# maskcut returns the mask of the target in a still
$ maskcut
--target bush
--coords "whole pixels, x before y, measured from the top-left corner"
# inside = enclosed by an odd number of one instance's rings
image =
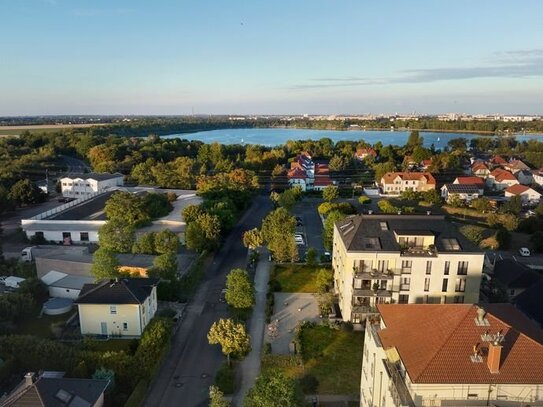
[[[235,390],[235,370],[233,367],[229,366],[227,362],[224,362],[219,369],[216,374],[215,379],[215,385],[225,394],[233,394]]]
[[[273,279],[269,281],[269,288],[271,292],[281,292],[282,288],[280,282],[276,280]]]
[[[479,244],[483,240],[483,236],[484,228],[474,225],[465,225],[461,227],[460,228],[460,232],[469,240],[475,244]]]
[[[317,391],[319,383],[318,379],[314,376],[310,374],[306,374],[301,378],[299,380],[299,384],[304,394],[315,394]]]
[[[385,199],[382,200],[377,203],[379,204],[377,204],[381,212],[386,213],[396,213],[401,210],[400,209],[400,208],[394,206],[389,200]]]
[[[401,210],[402,212],[408,214],[413,214],[415,211],[415,207],[407,206],[405,206],[401,208]]]
[[[370,204],[372,201],[368,196],[362,195],[358,198],[358,200],[360,204],[365,205]]]
[[[499,248],[503,250],[504,249],[508,249],[511,241],[511,236],[508,230],[504,229],[505,228],[500,228],[497,232],[495,237],[499,245]]]
[[[264,344],[264,351],[263,351],[265,355],[270,355],[272,352],[272,347],[271,343],[267,342],[265,343]]]
[[[504,228],[508,231],[512,231],[516,230],[519,224],[519,220],[515,215],[511,214],[490,214],[487,218],[487,222],[490,227],[497,228]]]

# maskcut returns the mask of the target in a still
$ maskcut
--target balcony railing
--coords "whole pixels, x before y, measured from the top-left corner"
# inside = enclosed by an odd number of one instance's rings
[[[400,252],[401,256],[422,257],[437,257],[438,253],[436,248],[434,247],[402,247]]]
[[[356,297],[390,297],[392,296],[392,292],[390,290],[386,289],[379,289],[375,290],[371,289],[354,289],[353,292],[353,296]]]
[[[400,374],[395,364],[392,363],[385,359],[383,361],[386,370],[390,378],[389,390],[396,406],[407,407],[416,407],[407,388],[404,379]]]
[[[391,270],[381,271],[374,269],[366,269],[363,271],[358,268],[354,268],[354,278],[366,280],[388,280],[393,279],[395,273]]]

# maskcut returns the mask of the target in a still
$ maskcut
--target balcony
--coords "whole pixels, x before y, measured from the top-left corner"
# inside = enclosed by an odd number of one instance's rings
[[[363,314],[377,314],[378,312],[377,308],[374,306],[369,305],[365,304],[361,304],[353,303],[351,310],[352,313]]]
[[[361,288],[363,289],[354,289],[353,292],[353,297],[387,297],[387,298],[392,296],[392,292],[390,290],[384,289],[380,289],[380,288],[376,290],[371,289],[367,289]]]
[[[379,271],[375,269],[367,269],[362,271],[358,268],[354,268],[354,278],[366,280],[392,280],[394,276],[394,270]]]
[[[400,255],[408,257],[437,257],[438,253],[436,247],[434,246],[422,247],[416,246],[405,246],[400,248]]]
[[[389,390],[396,406],[407,407],[415,407],[415,403],[414,403],[408,390],[405,384],[404,379],[398,370],[395,364],[392,363],[385,359],[383,359],[384,366],[390,378]]]

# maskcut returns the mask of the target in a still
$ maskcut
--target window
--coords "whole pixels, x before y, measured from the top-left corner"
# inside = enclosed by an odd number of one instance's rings
[[[458,278],[456,279],[455,290],[457,292],[464,292],[465,290],[466,279],[462,278]]]
[[[362,287],[362,279],[358,278],[354,278],[354,288],[357,289],[361,289]]]
[[[445,275],[449,275],[450,267],[450,261],[446,261],[444,267],[444,273]]]
[[[379,260],[378,263],[378,268],[377,266],[378,271],[383,272],[385,272],[388,268],[388,260]]]
[[[127,322],[123,322],[123,330],[126,331],[128,330],[128,324]]]
[[[380,222],[380,227],[382,231],[384,231],[388,230],[388,227],[387,222]]]
[[[430,283],[430,278],[425,278],[424,285],[424,291],[429,291]]]
[[[399,295],[399,301],[397,301],[401,304],[407,304],[409,301],[409,295]]]
[[[443,279],[442,288],[442,292],[447,292],[448,283],[448,279],[444,278],[446,279]]]
[[[361,272],[366,272],[371,270],[372,268],[372,260],[360,260],[359,263],[359,268]]]
[[[459,261],[458,264],[457,274],[460,275],[467,275],[468,266],[468,262],[466,261]]]
[[[408,277],[402,277],[401,280],[400,285],[400,289],[401,291],[405,291],[410,289],[410,278]]]
[[[429,275],[431,274],[432,266],[432,261],[427,261],[426,264],[426,274]]]
[[[67,183],[63,182],[65,183],[62,183],[63,186],[67,186]]]
[[[442,241],[445,251],[459,251],[462,249],[461,248],[456,238],[443,238]]]
[[[113,315],[117,314],[117,311],[116,306],[110,306],[110,314],[114,314]]]
[[[456,295],[458,296],[454,296],[454,303],[464,303],[464,296],[460,295]]]
[[[36,239],[43,239],[44,237],[44,233],[43,231],[39,231],[34,233],[36,234],[34,235]]]
[[[83,241],[84,241],[88,242],[89,240],[89,236],[88,232],[81,232],[80,235],[80,240]]]
[[[401,272],[404,274],[409,274],[411,273],[412,265],[412,261],[408,260],[403,260],[402,263]]]
[[[62,235],[63,239],[71,239],[71,232],[63,232]]]

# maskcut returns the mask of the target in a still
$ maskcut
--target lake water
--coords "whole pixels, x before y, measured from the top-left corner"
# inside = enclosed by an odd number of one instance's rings
[[[330,138],[335,142],[343,140],[354,141],[363,140],[371,144],[381,141],[385,145],[396,145],[403,146],[406,142],[410,133],[409,131],[374,131],[352,130],[347,131],[327,130],[297,129],[265,128],[252,128],[248,129],[224,129],[162,136],[163,139],[178,138],[193,140],[198,140],[207,143],[217,142],[223,144],[258,144],[268,146],[274,146],[283,144],[290,140],[318,140],[322,138]],[[444,148],[449,140],[461,137],[471,140],[472,138],[484,136],[474,134],[460,133],[420,132],[424,139],[424,146],[429,147],[433,144],[438,149]],[[543,141],[542,135],[519,135],[515,138],[520,141],[532,139],[539,139]]]

